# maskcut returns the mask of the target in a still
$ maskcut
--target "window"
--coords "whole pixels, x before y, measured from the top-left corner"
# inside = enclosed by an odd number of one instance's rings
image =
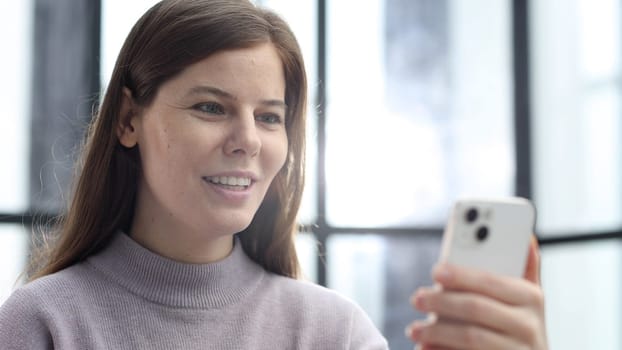
[[[101,4],[101,56],[100,73],[102,88],[106,86],[112,74],[115,62],[124,41],[134,24],[147,9],[156,4],[159,0],[135,0],[131,1],[115,0],[103,0]]]
[[[0,140],[0,157],[4,171],[0,171],[0,213],[6,213],[4,218],[9,219],[8,215],[25,212],[28,206],[29,167],[29,154],[30,100],[31,54],[33,17],[33,5],[31,1],[21,1],[17,2],[3,2],[0,6],[0,35],[7,50],[0,56],[0,65],[4,82],[0,96],[2,100],[3,114],[0,120],[0,129],[4,133]],[[17,282],[19,275],[25,266],[29,239],[28,230],[21,225],[0,222],[0,261],[2,268],[0,272],[0,304],[6,299]]]
[[[579,232],[615,230],[622,226],[622,158],[619,154],[621,149],[622,131],[620,97],[621,62],[620,57],[620,5],[616,0],[602,1],[597,5],[588,1],[574,0],[535,2],[532,6],[532,38],[534,129],[534,195],[541,215],[539,221],[541,232],[548,235],[571,231]]]
[[[572,241],[574,236],[576,242],[543,247],[543,284],[547,301],[548,323],[551,348],[576,349],[588,348],[613,350],[622,348],[622,306],[619,301],[620,297],[622,257],[620,246],[622,223],[622,157],[621,88],[620,3],[612,0],[593,2],[582,0],[530,1],[533,122],[533,165],[534,199],[539,210],[538,233],[552,242]]]
[[[408,303],[409,296],[417,287],[431,284],[429,272],[438,255],[441,229],[454,199],[460,196],[506,196],[512,194],[515,177],[513,126],[513,95],[510,3],[506,1],[475,1],[375,0],[356,3],[356,16],[352,16],[352,3],[337,1],[326,1],[326,127],[326,213],[327,285],[357,300],[366,310],[388,339],[392,348],[406,348],[410,345],[403,335],[403,328],[415,317],[426,317],[414,312]]]
[[[451,203],[457,196],[474,195],[510,195],[513,190],[514,169],[512,123],[512,92],[509,3],[505,1],[483,1],[480,7],[473,3],[438,1],[375,0],[357,4],[357,16],[351,16],[352,5],[346,2],[328,1],[327,14],[326,185],[328,223],[335,226],[394,227],[433,226],[440,227],[445,220]]]
[[[602,349],[609,350],[620,349],[622,345],[620,330],[622,326],[622,304],[620,300],[622,293],[622,284],[619,276],[622,276],[622,243],[618,240],[597,241],[544,246],[542,252],[542,281],[546,298],[547,324],[550,349]]]

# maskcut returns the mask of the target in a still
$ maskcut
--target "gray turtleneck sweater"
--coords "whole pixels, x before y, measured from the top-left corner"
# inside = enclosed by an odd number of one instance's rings
[[[334,292],[313,284],[268,273],[248,257],[238,243],[229,257],[217,263],[202,265],[183,264],[161,257],[140,246],[125,234],[118,234],[106,249],[83,262],[51,275],[36,280],[16,290],[0,309],[0,348],[4,350],[15,349],[61,349],[65,350],[128,349],[387,349],[386,341],[359,307]]]

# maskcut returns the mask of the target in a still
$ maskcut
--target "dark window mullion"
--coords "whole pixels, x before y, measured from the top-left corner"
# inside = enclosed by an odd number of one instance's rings
[[[512,0],[512,36],[513,50],[512,55],[513,59],[514,95],[514,118],[515,166],[516,170],[515,187],[515,194],[527,198],[532,198],[533,191],[532,187],[531,154],[531,144],[530,115],[529,44],[528,0]]]
[[[99,0],[88,1],[78,0],[35,0],[34,5],[35,16],[34,21],[33,78],[31,95],[32,105],[30,176],[30,208],[37,213],[55,213],[65,207],[64,201],[69,190],[76,156],[99,93],[99,67],[100,27],[101,5]]]
[[[326,84],[326,28],[327,24],[326,15],[326,0],[318,0],[317,4],[317,100],[315,106],[317,106],[317,204],[317,216],[314,231],[318,244],[317,269],[317,281],[320,285],[327,286],[326,257],[326,246],[328,237],[330,234],[326,220],[326,175],[325,171],[326,155],[326,122],[325,118]]]

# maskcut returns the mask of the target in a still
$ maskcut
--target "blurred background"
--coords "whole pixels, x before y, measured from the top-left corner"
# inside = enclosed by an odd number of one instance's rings
[[[547,307],[547,325],[551,349],[583,349],[618,350],[622,348],[622,168],[621,1],[611,0],[295,0],[256,0],[284,16],[296,34],[304,52],[310,84],[308,174],[298,246],[306,278],[335,289],[360,303],[396,350],[413,348],[403,335],[403,328],[414,318],[423,318],[409,307],[408,298],[417,287],[431,283],[429,272],[438,256],[441,233],[453,199],[464,196],[523,196],[533,200],[538,210],[537,233],[542,247],[542,271]],[[85,128],[110,75],[119,48],[134,22],[155,0],[24,0],[0,3],[0,35],[6,48],[0,58],[0,70],[5,84],[1,91],[0,145],[0,304],[22,280],[18,277],[25,268],[33,235],[39,234],[36,222],[62,212]]]

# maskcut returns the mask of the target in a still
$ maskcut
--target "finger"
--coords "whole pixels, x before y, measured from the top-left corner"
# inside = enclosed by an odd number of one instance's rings
[[[544,302],[542,292],[538,285],[524,279],[493,274],[485,271],[448,264],[441,264],[436,266],[433,271],[433,277],[444,289],[471,292],[472,293],[481,294],[511,305],[538,305]]]
[[[456,350],[458,349],[446,347],[442,346],[438,346],[432,345],[422,344],[420,348],[417,349],[420,350]]]
[[[538,242],[536,236],[532,234],[532,236],[529,248],[529,252],[525,271],[524,278],[540,286],[540,259]]]
[[[440,320],[449,320],[460,321],[474,324],[508,334],[513,334],[520,339],[529,335],[531,331],[530,314],[524,309],[502,303],[494,299],[476,294],[464,292],[443,291],[421,288],[415,293],[414,302],[416,308],[423,312],[434,313]]]
[[[411,341],[416,342],[416,346],[415,346],[414,350],[459,350],[457,349],[451,348],[444,346],[439,346],[432,344],[428,344],[421,342],[417,342],[414,338],[412,333],[414,329],[418,327],[422,327],[424,325],[419,325],[416,323],[421,323],[430,324],[430,321],[417,321],[414,322],[406,328],[406,337],[410,339]],[[419,337],[416,334],[415,337]]]
[[[411,339],[422,344],[424,349],[433,346],[438,349],[461,349],[465,350],[512,349],[519,348],[520,344],[513,339],[487,329],[463,323],[445,322],[437,322],[432,324],[417,322],[412,325]]]
[[[446,347],[442,347],[431,345],[423,344],[419,343],[415,348],[415,350],[457,350],[455,349],[451,349]]]

